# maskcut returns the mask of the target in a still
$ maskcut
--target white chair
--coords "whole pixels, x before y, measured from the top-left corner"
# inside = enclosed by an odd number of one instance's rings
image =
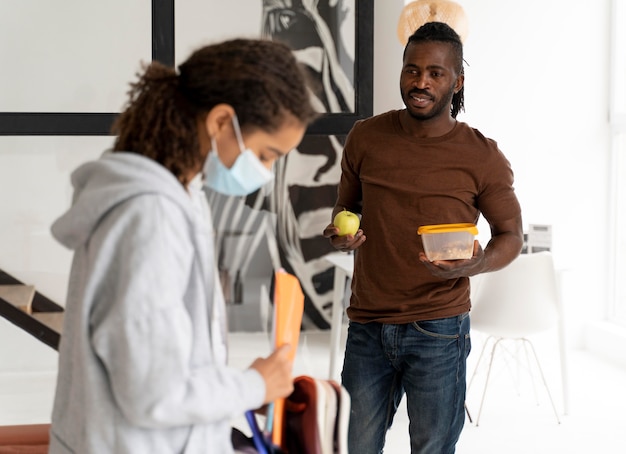
[[[514,354],[523,353],[530,367],[529,355],[533,358],[559,424],[559,417],[533,345],[527,337],[554,328],[558,331],[565,413],[567,413],[567,386],[566,361],[561,304],[557,279],[551,252],[539,252],[530,254],[522,254],[506,267],[495,272],[485,273],[471,278],[471,298],[472,302],[471,319],[472,328],[487,335],[475,369],[468,386],[469,390],[481,364],[488,345],[492,343],[490,359],[476,421],[478,427],[486,395],[492,368],[498,351],[507,351],[503,341],[514,340],[517,347]]]

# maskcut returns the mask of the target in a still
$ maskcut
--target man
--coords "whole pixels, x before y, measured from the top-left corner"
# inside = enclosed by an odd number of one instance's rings
[[[455,118],[463,107],[463,48],[458,34],[444,23],[431,22],[420,27],[409,39],[404,52],[400,86],[405,109],[385,113],[357,123],[348,136],[342,159],[342,174],[333,215],[345,208],[361,215],[361,229],[354,235],[338,236],[338,230],[331,224],[323,231],[334,247],[342,251],[355,250],[355,267],[350,305],[347,311],[350,321],[342,377],[343,384],[351,394],[352,408],[349,435],[349,451],[361,454],[382,452],[386,432],[406,391],[412,453],[452,454],[464,423],[466,359],[470,349],[469,332],[469,276],[500,269],[510,263],[520,252],[522,244],[521,209],[513,189],[513,173],[507,160],[494,142]],[[452,223],[476,223],[481,213],[491,227],[491,239],[483,249],[476,240],[472,259],[428,262],[416,231],[419,226]]]

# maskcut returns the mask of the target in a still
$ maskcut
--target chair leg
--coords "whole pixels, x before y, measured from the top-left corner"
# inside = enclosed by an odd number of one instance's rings
[[[521,338],[517,340],[523,342],[522,347],[526,357],[526,362],[530,369],[530,356],[533,357],[541,378],[543,384],[545,388],[558,423],[561,423],[559,416],[541,366],[532,342],[525,338]],[[487,390],[498,345],[506,350],[500,343],[505,339],[499,338],[495,340],[491,349],[491,355],[479,408],[475,424],[478,428],[484,404]],[[486,339],[473,374],[468,385],[468,391],[474,379],[481,364],[488,342],[493,337],[491,336]],[[533,389],[537,402],[539,401],[537,391],[533,380]],[[469,412],[466,405],[466,411],[469,418]],[[471,416],[470,421],[471,424]]]
[[[466,403],[464,401],[464,406],[465,412],[467,416],[470,423],[471,425],[473,422],[473,420],[470,413]]]
[[[468,393],[477,374],[479,368],[482,362],[482,359],[484,355],[485,351],[490,339],[492,339],[492,336],[488,336],[483,343],[476,365],[473,372],[466,389],[466,393]],[[464,409],[470,424],[473,424],[473,420],[470,412],[466,402],[464,402]]]
[[[558,423],[561,423],[559,416],[547,383],[544,376],[543,372],[533,345],[528,339],[524,338],[522,340],[525,344],[529,345],[537,366],[543,383],[548,395],[550,402]]]
[[[562,395],[563,395],[563,411],[564,415],[569,415],[569,375],[567,357],[567,352],[563,318],[561,315],[559,322],[559,330],[558,334],[559,338],[559,350],[560,354]]]
[[[485,340],[483,344],[482,348],[472,375],[469,382],[467,386],[467,392],[470,389],[474,379],[482,362],[483,357],[490,339],[492,339],[492,336],[488,336]]]
[[[502,338],[500,338],[495,341],[491,350],[491,356],[485,382],[478,413],[477,416],[475,425],[478,427],[484,403],[488,385],[491,372],[495,356],[496,350]]]
[[[521,395],[520,358],[521,354],[520,350],[523,348],[517,340],[513,339],[502,339],[504,341],[500,346],[500,357],[504,364],[505,368],[511,376],[517,396]],[[513,340],[513,348],[511,350],[510,341]],[[528,357],[525,363],[529,364]],[[528,353],[525,350],[524,348],[524,353]]]
[[[534,350],[532,350],[532,344],[526,338],[522,338],[518,340],[521,341],[522,346],[526,360],[526,365],[527,369],[530,379],[536,404],[538,407],[540,403],[539,399],[539,395],[536,384],[535,385],[535,380],[532,374],[531,355],[532,353],[536,362],[536,355],[534,355]],[[529,352],[528,344],[531,344],[531,352]]]

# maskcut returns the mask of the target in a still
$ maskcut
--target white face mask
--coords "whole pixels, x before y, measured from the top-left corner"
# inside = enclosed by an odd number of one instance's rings
[[[203,169],[205,177],[205,185],[209,188],[215,191],[226,195],[237,196],[242,196],[250,194],[272,181],[274,177],[273,173],[265,167],[254,153],[244,145],[237,116],[233,116],[233,125],[241,153],[240,154],[231,168],[227,168],[220,160],[218,154],[215,139],[211,136],[211,141],[212,151],[208,153]]]

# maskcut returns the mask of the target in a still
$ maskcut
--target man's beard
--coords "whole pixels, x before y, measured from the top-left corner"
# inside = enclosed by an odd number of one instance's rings
[[[448,113],[450,110],[450,105],[453,99],[455,86],[454,87],[454,83],[445,97],[435,103],[430,111],[426,113],[415,112],[407,108],[407,111],[412,118],[422,121],[431,119],[439,116],[443,114],[447,109]],[[407,96],[410,97],[410,94]]]

